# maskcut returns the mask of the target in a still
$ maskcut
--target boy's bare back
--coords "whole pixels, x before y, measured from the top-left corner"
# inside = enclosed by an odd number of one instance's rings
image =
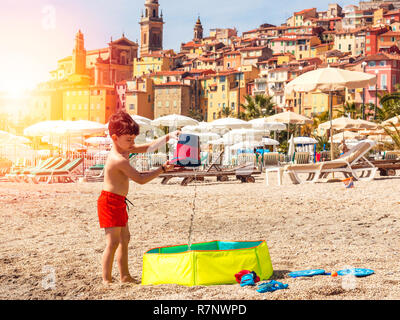
[[[129,191],[129,177],[120,169],[122,165],[129,162],[129,154],[125,155],[118,153],[113,147],[108,156],[104,169],[104,184],[103,189],[106,191],[126,197]]]

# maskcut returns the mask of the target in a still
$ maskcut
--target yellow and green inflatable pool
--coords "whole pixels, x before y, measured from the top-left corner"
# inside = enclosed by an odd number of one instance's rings
[[[178,284],[188,286],[233,284],[237,283],[234,275],[242,270],[247,270],[254,271],[259,276],[261,280],[267,280],[272,276],[273,270],[268,248],[264,240],[258,241],[216,241],[192,244],[189,251],[188,245],[183,245],[155,248],[148,251],[144,254],[143,259],[142,285]]]

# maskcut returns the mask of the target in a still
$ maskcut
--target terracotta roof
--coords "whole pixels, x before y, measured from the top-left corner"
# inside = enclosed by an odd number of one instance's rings
[[[166,82],[168,83],[155,84],[155,86],[190,86],[181,82]]]
[[[259,47],[247,47],[240,50],[241,51],[248,51],[261,50],[269,47],[265,46],[261,46]]]
[[[400,55],[397,55],[385,53],[381,52],[373,55],[366,56],[364,60],[367,61],[372,61],[389,60],[400,60]]]
[[[182,75],[186,73],[186,71],[160,71],[155,73],[156,76],[169,75]]]
[[[299,15],[304,14],[311,11],[315,9],[316,8],[311,8],[309,9],[305,9],[301,11],[293,13],[295,14],[293,15]]]

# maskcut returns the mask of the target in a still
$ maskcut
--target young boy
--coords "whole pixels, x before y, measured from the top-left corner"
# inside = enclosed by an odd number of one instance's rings
[[[105,167],[103,190],[98,200],[98,215],[100,224],[100,228],[104,228],[106,237],[106,247],[103,254],[102,261],[102,273],[103,283],[108,284],[112,282],[112,267],[115,253],[119,269],[121,282],[132,282],[136,281],[130,275],[128,267],[128,244],[130,240],[130,234],[128,226],[128,219],[126,199],[129,189],[129,181],[132,180],[137,183],[141,184],[145,184],[158,177],[161,173],[173,170],[173,166],[166,162],[159,168],[153,171],[146,173],[140,173],[131,166],[129,162],[129,157],[130,153],[140,153],[151,152],[156,150],[167,142],[171,138],[178,139],[180,132],[176,131],[158,139],[151,143],[139,146],[135,145],[134,141],[139,132],[139,126],[127,112],[118,112],[111,117],[109,123],[109,133],[113,141],[113,146],[108,156]]]

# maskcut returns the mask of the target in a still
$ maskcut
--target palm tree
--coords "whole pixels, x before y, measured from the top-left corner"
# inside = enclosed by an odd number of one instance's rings
[[[383,126],[383,128],[387,135],[389,135],[394,142],[398,149],[399,148],[400,150],[400,131],[396,125],[394,123],[390,122],[389,123],[389,124],[385,126]],[[391,129],[392,127],[393,129]],[[392,130],[394,129],[394,131]]]
[[[246,100],[245,104],[241,104],[241,106],[244,110],[243,114],[240,114],[239,117],[248,120],[254,119],[275,114],[275,105],[272,101],[272,96],[256,95],[253,97],[249,95],[245,95],[245,100]]]
[[[188,116],[191,118],[196,120],[200,122],[204,120],[204,118],[203,114],[199,111],[192,109],[190,109],[188,113]]]
[[[226,118],[232,116],[233,116],[234,112],[228,107],[224,107],[223,106],[222,111],[219,112],[219,116],[220,118],[222,117]]]
[[[361,114],[358,109],[355,103],[353,102],[347,102],[343,105],[343,109],[338,111],[339,118],[340,117],[350,115],[350,116],[352,119],[356,119],[357,117],[361,117]]]

